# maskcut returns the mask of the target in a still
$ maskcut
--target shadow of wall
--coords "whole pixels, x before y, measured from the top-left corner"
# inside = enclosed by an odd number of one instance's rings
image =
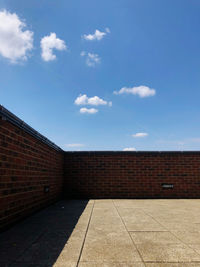
[[[53,266],[67,242],[75,227],[88,202],[87,200],[70,200],[66,201],[60,201],[53,205],[33,215],[0,234],[0,266],[48,266]]]

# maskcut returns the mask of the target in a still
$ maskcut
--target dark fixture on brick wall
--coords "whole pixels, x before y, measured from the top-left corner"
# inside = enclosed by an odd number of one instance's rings
[[[172,184],[164,184],[166,183],[162,184],[162,188],[167,189],[173,189],[174,185]]]
[[[50,188],[48,187],[50,186],[44,186],[44,193],[49,193]]]

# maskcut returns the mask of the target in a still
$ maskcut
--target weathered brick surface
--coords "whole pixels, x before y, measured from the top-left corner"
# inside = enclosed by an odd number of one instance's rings
[[[200,198],[200,152],[65,152],[65,196],[95,198]],[[173,189],[164,189],[161,184],[173,184]]]
[[[7,225],[11,224],[16,221],[47,205],[56,201],[61,197],[63,186],[63,152],[57,151],[7,121],[2,120],[0,116],[0,228],[4,228]],[[49,192],[45,194],[44,189],[45,186],[49,186]]]

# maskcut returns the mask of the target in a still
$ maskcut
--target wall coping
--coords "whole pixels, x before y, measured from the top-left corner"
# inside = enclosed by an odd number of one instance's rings
[[[199,154],[200,156],[200,151],[191,151],[187,150],[189,151],[64,151],[66,155],[67,154],[99,154],[106,155],[123,154],[121,155],[128,154],[126,155],[135,154],[168,154]]]

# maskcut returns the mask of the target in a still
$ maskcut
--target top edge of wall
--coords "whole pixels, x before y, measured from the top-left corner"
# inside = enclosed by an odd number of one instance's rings
[[[30,126],[15,115],[4,107],[5,106],[0,105],[0,116],[2,119],[3,120],[7,121],[14,125],[23,130],[27,133],[36,138],[50,147],[58,151],[63,151],[61,148],[44,136],[35,130]]]
[[[200,154],[200,151],[111,151],[105,150],[107,151],[63,151],[67,154]]]

